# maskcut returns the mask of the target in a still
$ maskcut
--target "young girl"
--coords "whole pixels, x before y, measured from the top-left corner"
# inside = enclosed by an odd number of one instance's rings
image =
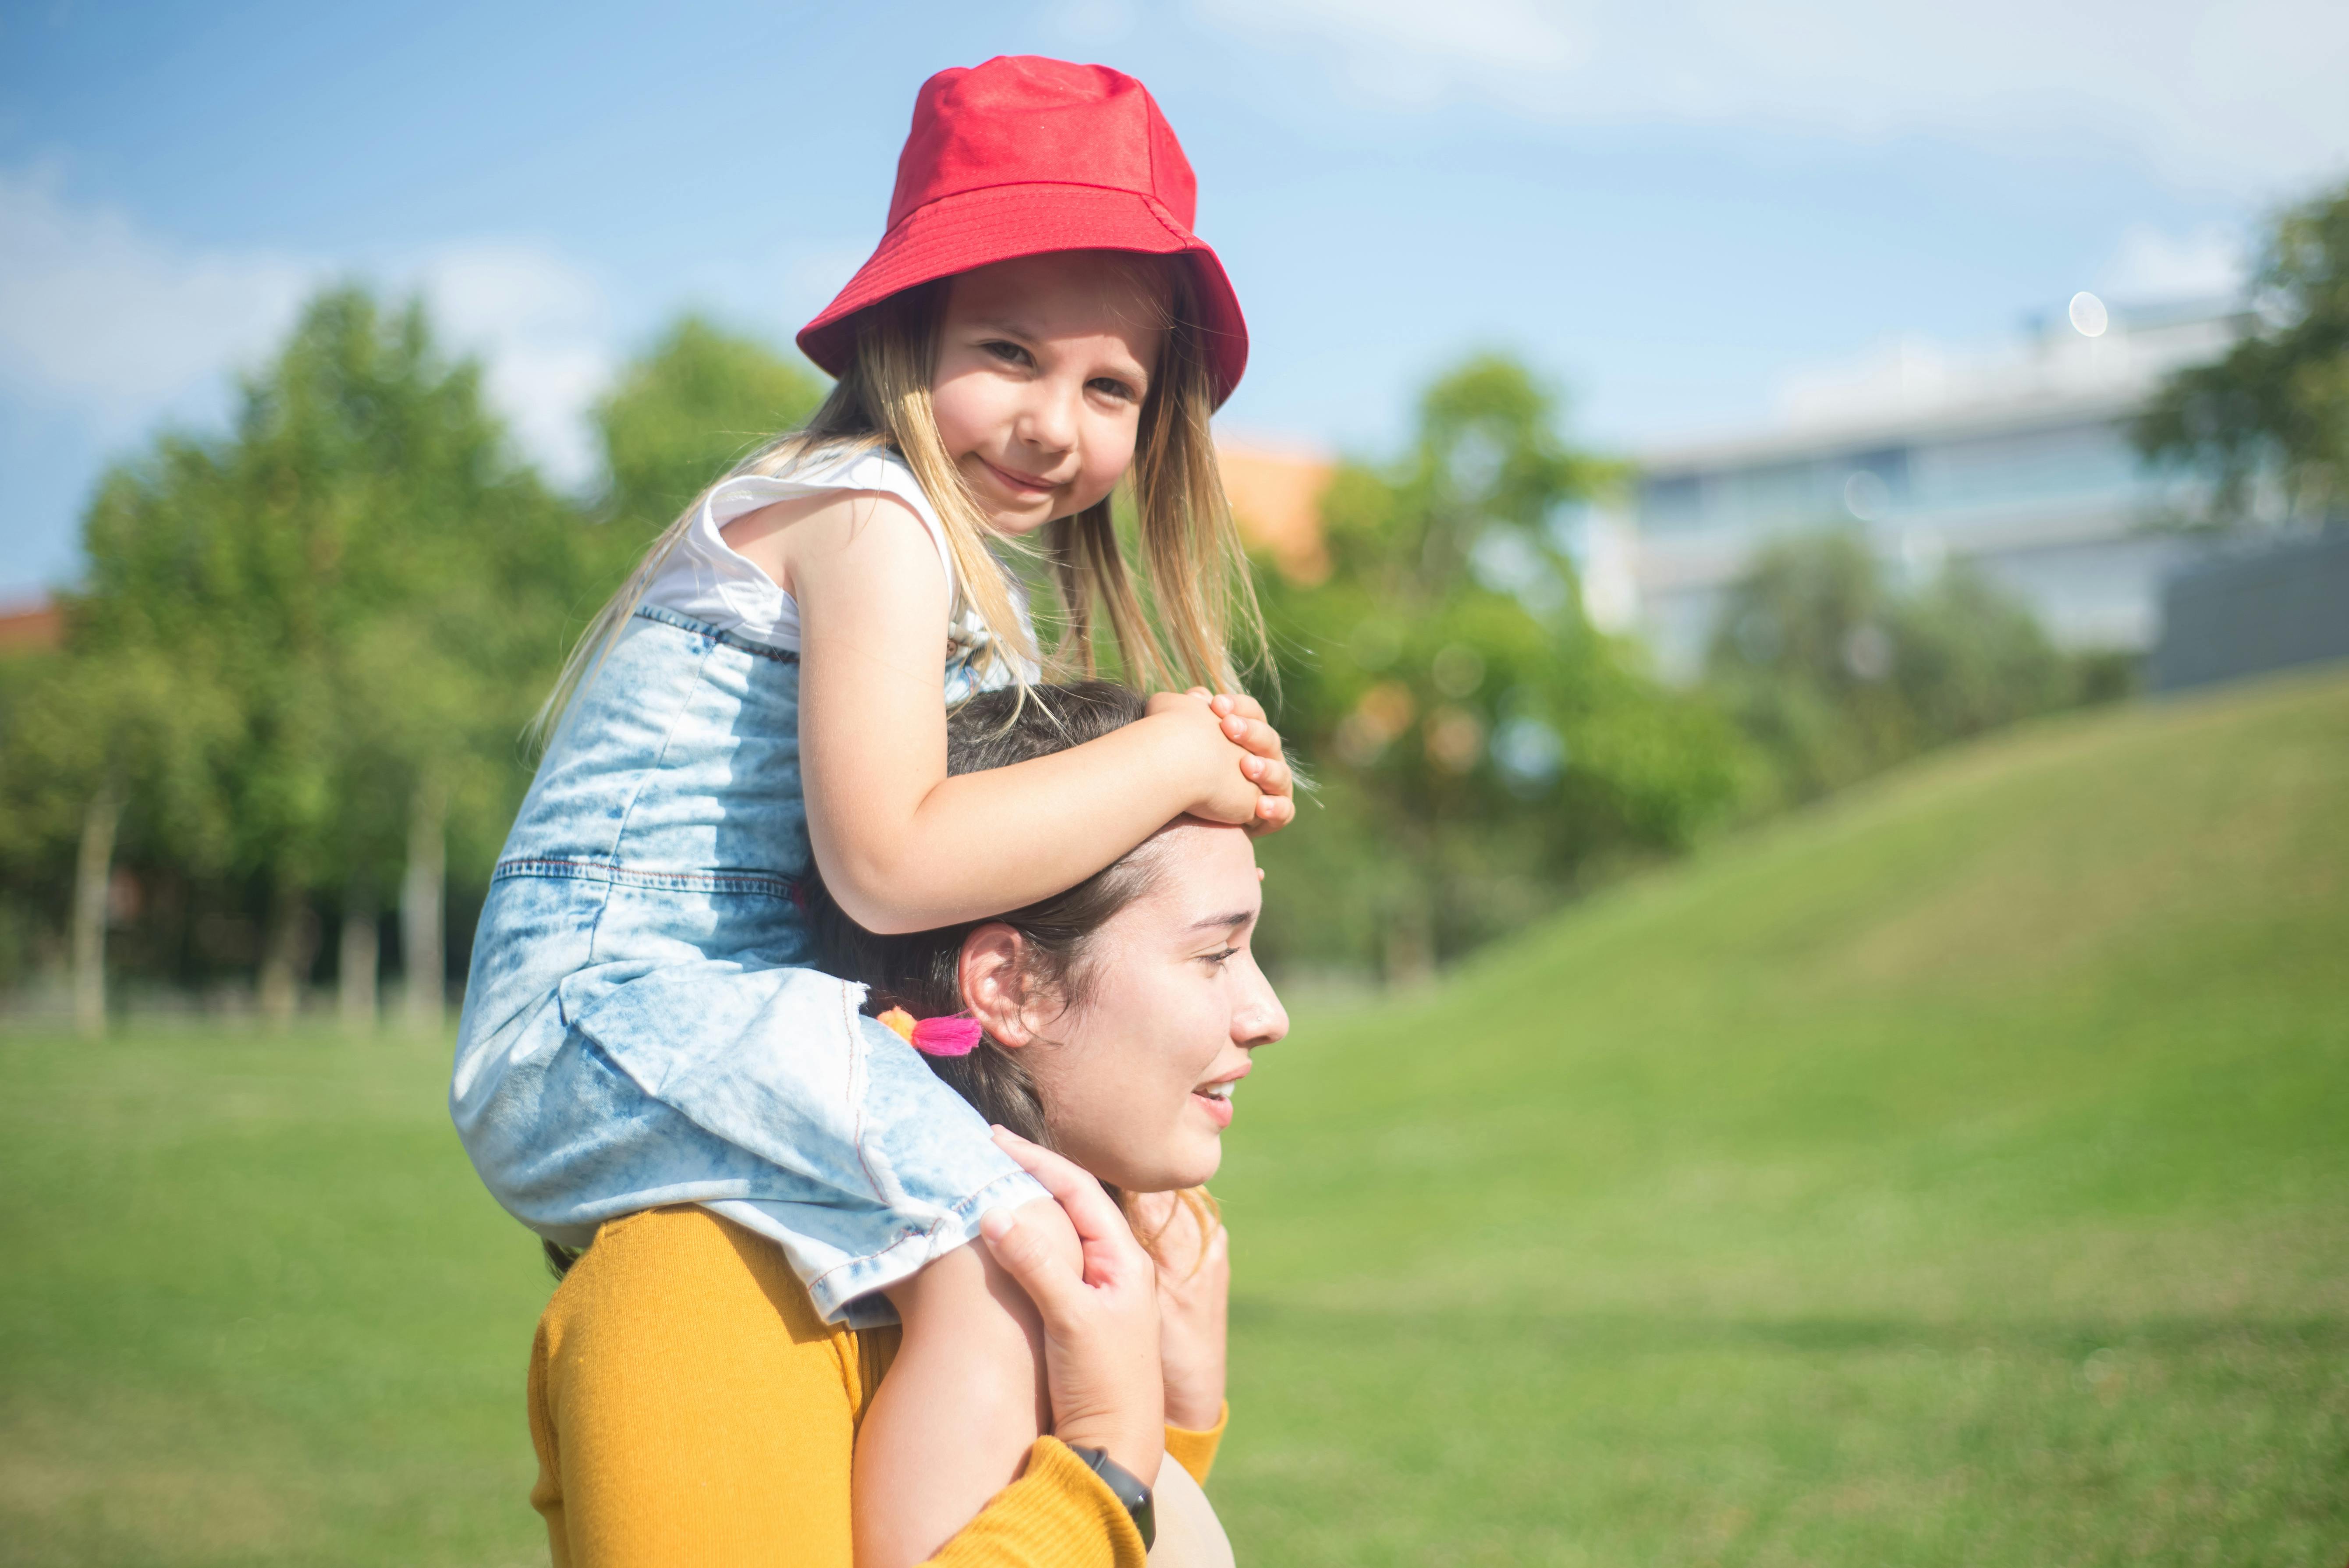
[[[972,1241],[989,1209],[1049,1200],[899,1037],[858,1012],[863,989],[820,973],[795,885],[815,866],[846,913],[876,933],[926,931],[1056,894],[1111,863],[1176,815],[1278,829],[1293,814],[1278,738],[1246,697],[1166,694],[1115,734],[1014,767],[947,779],[945,710],[971,691],[1032,680],[1039,655],[1019,591],[989,546],[1038,540],[1062,603],[1068,662],[1089,671],[1102,634],[1133,679],[1235,691],[1228,641],[1258,634],[1206,423],[1246,365],[1246,325],[1215,254],[1191,232],[1194,180],[1174,137],[1141,84],[1107,68],[1020,57],[938,74],[921,89],[882,242],[799,345],[840,382],[806,430],[776,441],[713,487],[669,529],[583,640],[549,707],[554,734],[501,859],[480,926],[452,1079],[451,1110],[469,1153],[499,1201],[555,1246],[585,1246],[603,1220],[670,1202],[699,1202],[779,1244],[826,1319],[861,1326],[902,1317],[905,1344],[859,1434],[854,1498],[859,1564],[885,1568],[926,1558],[1009,1480],[1042,1424],[1030,1335]],[[1128,480],[1154,624],[1127,573],[1109,495]],[[1157,1451],[1109,1455],[1147,1484]]]

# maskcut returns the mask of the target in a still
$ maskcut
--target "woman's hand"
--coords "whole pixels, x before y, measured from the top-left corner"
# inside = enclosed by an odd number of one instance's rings
[[[1228,1234],[1220,1222],[1209,1218],[1204,1206],[1184,1202],[1178,1193],[1141,1195],[1136,1202],[1144,1233],[1153,1235],[1152,1250],[1158,1260],[1157,1281],[1166,1421],[1193,1431],[1212,1429],[1219,1418],[1226,1394],[1229,1281]],[[1202,1221],[1213,1227],[1211,1234],[1201,1235]]]
[[[1045,1363],[1057,1436],[1070,1445],[1099,1448],[1148,1486],[1156,1480],[1164,1447],[1164,1406],[1155,1269],[1115,1205],[1091,1175],[1065,1159],[998,1127],[995,1141],[1047,1189],[1074,1227],[1081,1255],[1072,1260],[1065,1249],[1065,1231],[1056,1236],[1031,1213],[999,1209],[983,1215],[980,1228],[997,1262],[1021,1285],[1038,1308],[1045,1336]]]

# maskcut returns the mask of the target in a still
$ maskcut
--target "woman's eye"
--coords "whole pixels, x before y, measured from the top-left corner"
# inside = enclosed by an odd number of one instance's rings
[[[1202,960],[1218,967],[1223,966],[1241,950],[1235,946],[1227,946],[1218,951],[1202,954]]]

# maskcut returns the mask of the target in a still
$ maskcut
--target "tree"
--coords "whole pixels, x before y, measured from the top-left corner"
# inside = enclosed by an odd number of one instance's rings
[[[2148,459],[2206,471],[2215,480],[2209,521],[2220,527],[2240,527],[2261,515],[2261,492],[2272,485],[2281,511],[2308,518],[2338,517],[2349,509],[2349,186],[2285,211],[2276,222],[2257,274],[2253,294],[2257,326],[2220,361],[2174,373],[2135,423],[2136,443]]]
[[[1847,531],[1830,531],[1782,542],[1764,552],[1728,593],[1707,660],[1707,687],[1766,760],[1772,787],[1756,794],[1756,805],[1771,806],[1815,799],[1921,751],[2078,700],[2082,677],[2050,642],[2029,610],[1963,562],[1951,563],[1923,591],[1905,597],[1892,592],[1863,542]]]
[[[1562,506],[1612,478],[1611,469],[1567,447],[1557,434],[1555,399],[1514,361],[1485,356],[1438,380],[1423,397],[1414,443],[1392,468],[1342,464],[1322,503],[1330,575],[1309,585],[1268,574],[1263,595],[1278,659],[1278,714],[1285,734],[1320,784],[1298,830],[1267,841],[1264,856],[1283,896],[1268,910],[1267,946],[1285,960],[1375,965],[1400,983],[1547,908],[1609,861],[1679,847],[1726,805],[1734,784],[1732,736],[1702,705],[1663,690],[1639,671],[1637,660],[1580,616],[1573,571],[1554,529]]]
[[[127,843],[150,855],[204,867],[221,864],[229,830],[217,771],[224,743],[234,730],[234,704],[198,657],[165,657],[150,650],[113,658],[94,657],[74,638],[62,651],[13,662],[0,696],[0,859],[27,881],[61,848],[69,854],[69,951],[74,1026],[87,1038],[103,1034],[107,1020],[109,896],[119,850]]]
[[[644,355],[626,367],[595,410],[595,419],[603,440],[609,487],[600,510],[616,523],[620,537],[613,543],[628,559],[733,462],[777,433],[801,426],[824,396],[824,384],[812,373],[752,338],[723,331],[698,315],[686,315],[674,323]]]
[[[514,738],[560,653],[564,608],[576,589],[577,529],[511,449],[481,399],[479,367],[439,354],[419,304],[385,313],[364,291],[345,287],[314,299],[279,357],[244,385],[233,434],[210,443],[167,438],[149,460],[119,466],[102,485],[85,525],[91,583],[74,602],[77,649],[93,660],[125,665],[145,656],[190,661],[233,696],[237,722],[217,779],[228,824],[227,871],[258,879],[267,903],[260,990],[264,1014],[288,1016],[312,962],[315,893],[339,887],[346,913],[366,930],[378,891],[398,867],[409,890],[409,989],[439,1018],[440,847],[450,812],[464,807],[493,818],[512,806]]]

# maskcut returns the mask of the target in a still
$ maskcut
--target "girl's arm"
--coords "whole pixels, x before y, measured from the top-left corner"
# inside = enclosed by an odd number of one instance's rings
[[[1160,695],[1144,718],[1095,741],[1040,759],[948,779],[941,686],[948,604],[945,575],[925,526],[895,497],[860,493],[781,503],[739,520],[725,531],[730,544],[770,571],[797,599],[802,624],[801,758],[814,852],[828,888],[852,919],[881,934],[932,929],[1019,906],[1061,891],[1099,871],[1180,814],[1239,824],[1286,819],[1290,776],[1260,719],[1218,714],[1208,702],[1185,695]]]

